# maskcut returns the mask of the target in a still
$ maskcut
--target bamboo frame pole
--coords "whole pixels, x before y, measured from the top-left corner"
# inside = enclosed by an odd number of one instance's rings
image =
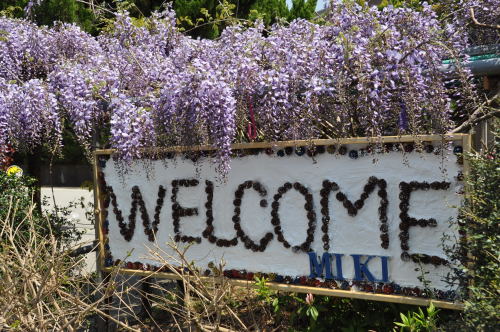
[[[103,231],[102,222],[103,224],[101,206],[101,193],[99,183],[99,171],[98,156],[95,152],[92,159],[93,163],[92,165],[93,175],[94,207],[94,219],[95,235],[99,242],[96,255],[96,271],[98,280],[107,286],[109,278],[109,274],[104,267],[104,257],[105,253]],[[97,324],[99,330],[108,330],[108,319],[100,315]],[[108,302],[106,298],[104,302]],[[102,296],[106,296],[103,293]]]
[[[266,285],[273,290],[280,291],[300,293],[309,293],[317,295],[322,295],[375,301],[396,303],[423,306],[428,306],[431,302],[437,307],[445,309],[458,310],[463,310],[464,306],[462,303],[458,303],[400,295],[393,295],[374,293],[345,290],[324,288],[273,282],[267,282]],[[123,268],[119,268],[118,273],[129,275],[169,279],[174,280],[181,280],[183,278],[173,273],[135,270]],[[256,282],[248,280],[230,279],[226,281],[235,287],[256,288]],[[201,276],[200,279],[208,282],[214,278]],[[110,273],[115,268],[103,268]]]
[[[277,148],[281,148],[290,146],[294,147],[303,146],[336,145],[359,144],[394,143],[406,143],[420,141],[429,141],[433,142],[440,141],[462,141],[467,134],[449,134],[445,135],[427,135],[405,136],[362,137],[335,139],[325,139],[303,140],[288,141],[266,142],[238,143],[230,145],[233,150],[248,149]],[[146,153],[165,152],[186,152],[207,151],[216,150],[216,148],[210,145],[202,145],[198,146],[180,146],[164,148],[146,148],[141,151]],[[116,152],[114,149],[100,149],[95,152],[96,155],[110,155]]]

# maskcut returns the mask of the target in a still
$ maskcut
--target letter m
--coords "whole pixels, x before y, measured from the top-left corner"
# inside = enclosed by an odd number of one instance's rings
[[[318,260],[319,256],[317,256],[315,252],[308,252],[310,265],[310,278],[322,277],[324,270],[325,272],[325,279],[333,279],[331,272],[331,254],[327,252],[323,253],[320,263]]]

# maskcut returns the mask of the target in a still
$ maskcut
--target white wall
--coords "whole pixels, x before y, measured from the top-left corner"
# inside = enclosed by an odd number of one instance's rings
[[[54,201],[52,193],[54,193],[56,205],[60,208],[69,206],[71,202],[79,202],[82,197],[86,207],[89,203],[93,203],[93,192],[86,189],[61,187],[54,188],[48,187],[42,187],[42,197],[47,197],[47,209],[51,209],[54,205]],[[84,231],[82,238],[76,245],[85,245],[90,244],[94,241],[95,235],[94,226],[91,221],[87,220],[85,216],[85,209],[78,204],[78,206],[71,209],[70,221],[74,223],[75,227],[79,230]],[[95,270],[95,253],[93,252],[86,255],[86,270],[90,272]]]

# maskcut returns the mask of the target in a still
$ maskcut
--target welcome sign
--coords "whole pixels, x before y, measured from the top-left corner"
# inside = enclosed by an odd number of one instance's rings
[[[226,275],[236,279],[252,279],[258,272],[277,284],[304,286],[331,291],[343,291],[352,294],[363,292],[377,294],[432,297],[450,301],[454,300],[454,287],[443,280],[452,269],[443,250],[443,236],[459,237],[454,223],[463,194],[463,167],[460,153],[467,144],[468,136],[455,135],[447,137],[425,136],[415,142],[413,137],[387,137],[377,140],[359,139],[264,143],[235,145],[230,173],[222,181],[210,154],[201,148],[188,152],[184,149],[165,151],[159,159],[149,159],[133,162],[125,172],[110,155],[112,151],[100,151],[96,154],[103,264],[109,267],[121,261],[128,269],[155,270],[154,261],[148,251],[155,246],[174,255],[167,243],[174,240],[179,246],[191,244],[186,256],[201,269],[208,269],[211,263],[225,261]]]

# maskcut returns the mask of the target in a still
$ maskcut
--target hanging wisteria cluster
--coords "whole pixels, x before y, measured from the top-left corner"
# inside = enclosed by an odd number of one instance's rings
[[[118,13],[113,24],[96,39],[73,25],[59,24],[52,28],[38,27],[26,21],[0,18],[0,145],[31,149],[46,142],[57,146],[61,144],[61,133],[64,121],[69,124],[83,146],[90,152],[96,139],[106,137],[108,143],[126,162],[140,156],[141,148],[180,145],[209,144],[216,147],[221,174],[229,170],[230,148],[231,143],[258,140],[286,140],[335,137],[444,133],[450,128],[450,105],[440,67],[441,59],[448,57],[450,49],[463,49],[467,44],[467,36],[456,27],[443,27],[429,6],[420,11],[403,8],[379,9],[359,6],[352,1],[333,2],[323,26],[299,19],[285,26],[277,25],[268,30],[257,22],[253,27],[234,26],[226,28],[218,40],[194,40],[178,32],[175,25],[175,13],[170,9],[155,14],[138,27],[126,12]],[[488,6],[498,5],[498,0],[488,0]]]

